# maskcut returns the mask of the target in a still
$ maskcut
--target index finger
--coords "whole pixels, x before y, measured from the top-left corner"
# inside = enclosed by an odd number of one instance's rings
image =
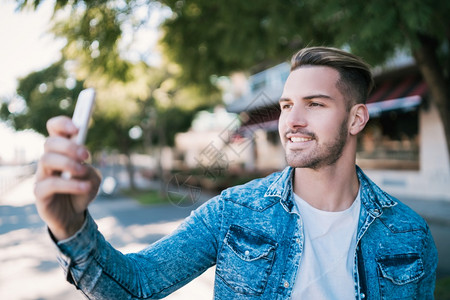
[[[52,118],[48,120],[46,124],[47,126],[47,130],[50,136],[59,136],[68,137],[72,136],[77,133],[78,130],[69,117],[65,116],[58,116]]]

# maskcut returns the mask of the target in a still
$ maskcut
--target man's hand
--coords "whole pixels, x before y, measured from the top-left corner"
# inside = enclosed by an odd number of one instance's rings
[[[50,119],[47,123],[47,129],[49,134],[44,147],[44,153],[39,162],[36,177],[36,183],[34,192],[36,197],[36,205],[40,216],[47,224],[52,233],[57,240],[65,239],[73,235],[76,231],[80,229],[85,219],[85,212],[89,204],[96,196],[101,180],[99,173],[92,166],[82,163],[90,156],[85,147],[77,145],[70,137],[77,133],[77,129],[68,117],[61,116]],[[69,171],[72,175],[72,179],[65,179],[60,176],[63,171]]]

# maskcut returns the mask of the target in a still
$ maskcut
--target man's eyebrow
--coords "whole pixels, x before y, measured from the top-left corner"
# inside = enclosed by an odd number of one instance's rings
[[[333,100],[333,98],[327,95],[323,94],[314,94],[312,95],[303,97],[303,99],[308,100],[314,99],[317,98],[328,99]]]
[[[327,95],[323,94],[314,94],[312,95],[306,96],[301,99],[306,100],[310,100],[319,98],[324,99],[328,99],[333,100],[335,99]],[[282,97],[279,100],[280,103],[286,101],[290,101],[293,99]]]

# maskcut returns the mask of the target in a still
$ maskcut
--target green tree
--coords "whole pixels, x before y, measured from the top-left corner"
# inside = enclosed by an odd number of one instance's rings
[[[120,40],[123,24],[135,24],[136,29],[144,21],[136,17],[137,8],[150,7],[155,3],[161,3],[172,10],[172,14],[161,26],[164,32],[162,43],[165,54],[182,68],[183,79],[210,86],[211,75],[226,75],[230,72],[238,70],[258,71],[277,62],[284,61],[300,47],[311,45],[328,45],[348,48],[354,53],[363,57],[373,65],[381,65],[399,51],[409,52],[415,59],[431,91],[432,99],[438,108],[444,127],[450,153],[450,57],[449,53],[450,39],[450,2],[438,0],[370,0],[366,1],[352,0],[257,1],[163,0],[157,1],[147,0],[108,1],[56,0],[55,11],[70,5],[78,21],[59,33],[68,38],[67,52],[72,46],[96,53],[84,56],[89,60],[93,57],[109,57],[100,64],[92,63],[87,66],[103,68],[105,63],[122,66],[117,45]],[[97,42],[112,46],[111,51],[103,54],[95,51]],[[18,5],[24,7],[27,3],[37,6],[41,0],[20,0]],[[106,9],[101,18],[90,13],[97,10]]]
[[[0,114],[0,118],[7,121],[17,130],[33,129],[44,135],[47,135],[46,125],[46,121],[50,118],[57,115],[70,115],[73,111],[76,98],[83,87],[83,82],[71,77],[64,67],[64,62],[60,61],[43,70],[34,72],[19,80],[17,91],[17,95],[12,99],[6,99],[5,104],[1,106]],[[18,111],[11,109],[9,104],[23,101],[24,105],[22,110]]]
[[[450,154],[450,20],[447,16],[450,12],[450,1],[428,0],[424,1],[374,0],[365,1],[351,0],[262,1],[216,1],[200,0],[190,1],[162,0],[175,14],[163,24],[165,34],[162,41],[171,58],[181,64],[189,77],[199,81],[205,81],[210,74],[225,73],[238,69],[252,69],[258,71],[274,62],[285,60],[300,47],[311,45],[326,45],[349,48],[352,52],[363,57],[373,65],[380,65],[387,61],[398,51],[410,53],[414,58],[432,94],[431,98],[438,108],[445,130],[448,150]]]
[[[0,118],[7,121],[18,130],[31,128],[44,135],[48,134],[45,125],[48,119],[57,115],[72,115],[78,93],[86,86],[95,87],[97,91],[96,104],[86,143],[88,147],[93,153],[103,150],[118,150],[127,157],[127,167],[131,188],[135,188],[134,179],[134,168],[130,159],[132,152],[140,148],[140,151],[149,151],[152,145],[158,145],[158,150],[167,145],[172,146],[175,134],[188,129],[198,106],[199,97],[195,88],[178,87],[172,78],[173,74],[164,69],[152,68],[142,63],[134,64],[129,71],[133,80],[126,82],[104,76],[92,77],[88,80],[79,80],[75,79],[76,74],[73,69],[74,62],[62,60],[41,71],[34,72],[19,80],[16,97],[10,101],[22,101],[24,105],[20,111],[14,111],[10,105],[2,105],[0,112]],[[153,133],[153,138],[147,139],[130,137],[130,129],[137,126],[144,130],[144,137]],[[148,126],[150,119],[153,126]]]

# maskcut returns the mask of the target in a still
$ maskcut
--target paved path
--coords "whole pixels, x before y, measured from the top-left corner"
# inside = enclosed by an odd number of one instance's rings
[[[44,224],[37,214],[32,195],[33,179],[28,179],[0,198],[0,299],[15,300],[78,300],[85,299],[76,289],[65,281],[63,273],[55,259],[56,251],[44,228]],[[182,220],[190,213],[190,209],[175,207],[171,205],[149,207],[140,205],[132,199],[103,199],[99,198],[92,204],[90,210],[97,222],[100,229],[111,243],[122,252],[136,251],[174,230]],[[190,299],[202,300],[212,299],[213,287],[214,267],[201,276],[165,299],[173,300]]]

